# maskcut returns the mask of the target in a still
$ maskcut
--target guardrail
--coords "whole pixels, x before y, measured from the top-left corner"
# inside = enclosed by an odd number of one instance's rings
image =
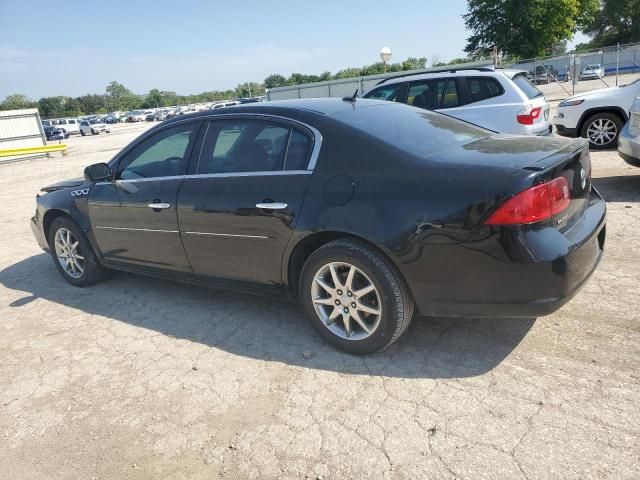
[[[42,154],[61,151],[65,155],[67,148],[67,144],[54,144],[56,145],[51,145],[32,147],[28,147],[8,149],[0,149],[0,158],[5,157],[10,157],[26,155],[33,155]]]

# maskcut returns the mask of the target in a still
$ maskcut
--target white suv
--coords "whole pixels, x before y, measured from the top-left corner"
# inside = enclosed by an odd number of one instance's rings
[[[620,130],[629,117],[628,112],[635,99],[640,93],[640,78],[631,84],[595,90],[570,97],[560,103],[553,121],[558,134],[565,136],[574,137],[580,136],[589,139],[591,148],[600,149],[614,147],[617,143]]]
[[[528,80],[526,71],[479,67],[450,70],[400,76],[384,80],[365,94],[363,98],[373,98],[406,103],[413,106],[440,112],[500,133],[532,135],[546,135],[550,133],[549,114],[549,105],[543,94]]]

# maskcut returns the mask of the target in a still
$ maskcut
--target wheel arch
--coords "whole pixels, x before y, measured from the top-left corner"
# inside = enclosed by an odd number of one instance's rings
[[[63,210],[57,209],[49,209],[45,214],[43,218],[43,231],[46,241],[49,242],[49,231],[52,224],[55,219],[63,216],[73,220],[73,219],[69,213]]]
[[[410,291],[411,289],[404,276],[391,256],[379,246],[364,238],[354,234],[340,231],[323,231],[309,234],[298,241],[291,251],[291,253],[288,257],[286,267],[284,270],[286,287],[291,295],[296,299],[298,295],[298,286],[303,266],[306,261],[313,252],[324,245],[338,239],[350,240],[363,245],[375,252],[386,260],[398,273],[402,278]]]
[[[577,131],[579,137],[584,125],[587,119],[594,114],[599,113],[611,113],[617,115],[622,119],[623,123],[626,123],[628,119],[628,115],[621,107],[611,106],[605,106],[601,107],[597,107],[591,108],[582,113],[579,121],[577,127]]]

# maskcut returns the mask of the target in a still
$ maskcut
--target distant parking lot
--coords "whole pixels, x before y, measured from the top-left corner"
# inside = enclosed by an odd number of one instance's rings
[[[640,478],[640,298],[637,293],[640,264],[640,171],[624,164],[615,151],[592,152],[594,183],[608,201],[607,241],[603,263],[578,296],[556,314],[540,319],[474,319],[427,318],[414,321],[408,334],[384,353],[358,359],[327,347],[304,321],[296,305],[118,273],[102,284],[79,290],[63,282],[48,256],[39,250],[28,226],[38,188],[56,181],[81,176],[84,166],[108,159],[153,123],[113,124],[111,134],[70,138],[68,156],[0,165],[0,192],[3,245],[0,254],[0,462],[3,478],[233,478],[541,479]]]

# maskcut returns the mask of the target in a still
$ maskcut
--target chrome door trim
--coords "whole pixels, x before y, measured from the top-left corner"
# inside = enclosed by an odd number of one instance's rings
[[[143,232],[166,233],[179,233],[179,231],[175,230],[150,229],[140,228],[113,227],[107,226],[94,226],[95,229],[113,230],[120,231],[134,231]]]
[[[156,209],[167,209],[171,207],[171,204],[169,203],[163,202],[160,202],[156,203],[150,203],[147,205],[149,208]]]
[[[286,203],[280,202],[266,202],[262,203],[257,203],[255,208],[270,210],[279,210],[286,209],[288,205]]]
[[[259,235],[253,235],[231,234],[219,233],[201,232],[187,231],[183,231],[182,234],[201,236],[229,237],[234,238],[262,239],[267,239],[270,237]]]

